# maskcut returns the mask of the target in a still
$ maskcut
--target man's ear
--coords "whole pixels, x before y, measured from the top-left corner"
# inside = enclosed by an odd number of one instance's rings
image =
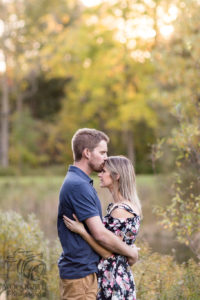
[[[85,148],[82,153],[82,157],[86,158],[87,159],[91,158],[90,157],[90,150],[87,148]]]

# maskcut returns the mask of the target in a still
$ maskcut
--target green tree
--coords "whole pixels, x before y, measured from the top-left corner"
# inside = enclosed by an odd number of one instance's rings
[[[110,149],[128,155],[133,161],[134,157],[134,147],[140,154],[139,159],[143,160],[146,154],[142,149],[142,145],[138,141],[141,135],[137,133],[143,130],[150,133],[148,137],[146,133],[147,140],[146,144],[151,143],[155,138],[155,128],[157,124],[157,118],[152,103],[154,100],[152,96],[154,89],[151,78],[154,73],[154,67],[150,59],[150,51],[152,44],[152,38],[147,39],[129,36],[126,32],[131,29],[129,25],[131,18],[137,17],[138,21],[142,16],[137,5],[131,4],[129,0],[113,4],[105,3],[97,8],[90,9],[83,11],[82,19],[82,23],[77,23],[71,32],[66,37],[66,46],[63,48],[68,50],[66,57],[69,60],[59,65],[59,75],[71,71],[72,78],[71,83],[66,91],[66,97],[63,101],[63,105],[55,131],[56,144],[63,144],[62,148],[65,152],[65,144],[70,141],[72,134],[78,127],[85,126],[97,127],[107,132],[111,137],[111,145]],[[119,30],[118,25],[123,23],[123,28]],[[61,42],[56,44],[62,49]],[[70,39],[72,32],[74,40]],[[145,47],[149,49],[149,51],[145,51]],[[118,139],[114,138],[117,134]],[[142,129],[138,131],[138,127]],[[76,47],[74,44],[76,40]]]
[[[20,132],[23,125],[23,118],[26,119],[26,107],[31,108],[34,113],[33,115],[37,117],[45,114],[44,107],[46,108],[46,116],[49,111],[49,119],[59,108],[59,104],[55,102],[60,100],[62,94],[55,97],[55,93],[50,97],[44,93],[45,87],[43,89],[43,93],[38,94],[41,87],[41,80],[38,79],[44,74],[47,69],[48,63],[51,58],[49,54],[54,52],[54,45],[56,45],[54,37],[58,35],[61,31],[71,25],[79,15],[78,11],[80,6],[77,1],[61,1],[58,6],[55,0],[48,1],[44,0],[32,3],[29,1],[0,1],[0,21],[3,29],[0,38],[1,56],[5,65],[5,71],[2,78],[1,132],[1,136],[2,140],[0,153],[1,157],[1,164],[6,167],[9,162],[9,153],[12,157],[14,145],[16,131]],[[34,110],[32,104],[40,100],[41,115],[36,114],[36,109]],[[27,144],[22,145],[23,139],[19,148],[23,152],[30,152],[26,148]],[[66,78],[62,78],[58,80],[63,87],[62,81],[66,82]],[[44,79],[43,82],[50,82],[55,85],[55,81]],[[54,97],[51,105],[46,103],[52,99]],[[47,50],[49,46],[50,51]],[[63,55],[59,52],[61,57]],[[11,144],[9,146],[9,139]]]
[[[16,1],[0,1],[0,16],[1,28],[0,45],[2,61],[4,64],[5,68],[3,76],[2,95],[1,120],[1,137],[2,135],[1,151],[2,157],[1,162],[2,166],[7,167],[9,163],[8,157],[9,151],[9,143],[10,113],[13,109],[11,98],[11,93],[15,94],[16,103],[14,106],[20,114],[22,110],[22,104],[26,82],[25,77],[29,76],[34,83],[34,78],[37,68],[34,68],[34,72],[31,72],[30,64],[34,62],[38,52],[38,45],[35,33],[33,29],[36,22],[36,17],[35,12],[37,9],[38,5],[45,7],[45,1],[39,3],[35,3],[31,11],[30,2],[24,1]]]
[[[159,47],[157,51],[164,53],[157,62],[159,74],[158,82],[162,87],[161,92],[164,102],[167,98],[171,108],[171,113],[176,121],[176,125],[172,129],[166,140],[166,146],[173,153],[174,159],[174,176],[172,186],[172,199],[170,205],[166,208],[159,208],[157,212],[163,217],[162,223],[165,227],[175,231],[178,240],[190,246],[190,247],[199,258],[200,250],[197,237],[198,237],[200,218],[200,183],[199,179],[200,163],[199,151],[200,147],[200,135],[199,118],[200,114],[199,91],[199,49],[200,35],[198,29],[198,16],[200,12],[200,7],[198,1],[184,1],[179,3],[179,15],[174,25],[175,27],[173,38]]]

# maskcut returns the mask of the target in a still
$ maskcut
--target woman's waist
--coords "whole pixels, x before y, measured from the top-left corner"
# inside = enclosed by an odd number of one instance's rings
[[[115,253],[113,254],[107,258],[101,258],[100,262],[98,263],[107,264],[115,262],[118,263],[116,262],[120,262],[128,264],[128,262],[127,257],[119,254],[115,254]]]

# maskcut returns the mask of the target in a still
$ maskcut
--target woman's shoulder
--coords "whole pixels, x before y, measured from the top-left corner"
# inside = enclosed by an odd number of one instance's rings
[[[114,204],[115,203],[109,203],[106,210],[107,214],[110,213],[111,210]]]
[[[137,208],[129,201],[122,201],[124,202],[113,203],[109,204],[108,209],[108,213],[109,213],[115,218],[132,218],[134,216],[139,216],[139,212]]]
[[[119,203],[119,208],[123,208],[128,211],[130,211],[130,212],[135,214],[139,216],[140,213],[139,212],[138,208],[131,202],[127,200],[122,201],[124,202]]]

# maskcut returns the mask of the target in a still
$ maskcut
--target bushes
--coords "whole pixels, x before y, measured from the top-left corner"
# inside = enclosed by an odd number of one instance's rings
[[[61,252],[61,248],[57,239],[53,246],[44,238],[44,234],[40,230],[38,222],[34,216],[29,216],[27,222],[18,214],[13,212],[0,213],[0,293],[4,290],[11,297],[8,299],[18,300],[30,298],[35,299],[46,299],[55,300],[59,299],[59,277],[57,265],[57,260]],[[198,264],[192,260],[180,265],[175,262],[172,256],[161,255],[157,253],[153,253],[145,243],[141,243],[140,248],[140,259],[137,264],[133,266],[133,271],[136,282],[137,292],[137,300],[180,300],[195,300],[200,299],[199,283],[200,273],[200,269]]]
[[[140,245],[141,249],[140,258],[137,264],[132,268],[136,282],[137,294],[137,300],[176,300],[196,300],[200,299],[199,280],[200,282],[200,269],[198,264],[191,259],[186,263],[181,264],[177,264],[174,260],[172,256],[163,255],[156,253],[152,253],[148,246],[145,244]]]
[[[9,295],[11,300],[18,299],[16,300],[24,299],[27,297],[35,299],[58,299],[58,280],[57,259],[61,251],[57,242],[51,248],[43,233],[40,229],[38,222],[33,215],[29,215],[27,222],[18,214],[14,212],[0,212],[0,281],[0,293],[4,291]]]

